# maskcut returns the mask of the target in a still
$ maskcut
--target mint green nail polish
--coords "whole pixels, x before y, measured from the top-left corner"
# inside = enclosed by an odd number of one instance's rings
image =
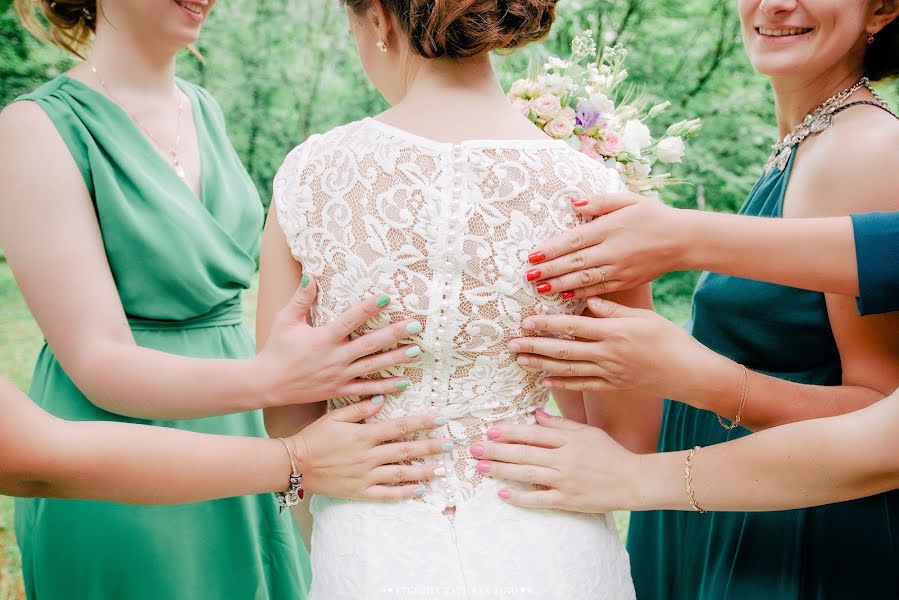
[[[424,487],[417,487],[413,492],[414,497],[419,497],[424,495],[425,491]]]
[[[442,446],[443,451],[446,452],[452,452],[454,448],[454,445],[450,442],[445,442]]]
[[[446,417],[442,416],[439,416],[434,419],[434,424],[440,426],[446,425],[448,421]]]
[[[406,332],[412,335],[420,333],[422,330],[422,326],[419,322],[415,321],[408,324],[406,327]]]
[[[376,300],[376,304],[379,308],[383,308],[387,306],[391,301],[391,297],[386,294],[381,294]]]
[[[385,400],[385,397],[382,395],[377,395],[373,397],[372,397],[371,401],[373,405],[378,405],[382,404]]]
[[[405,351],[405,355],[410,358],[418,357],[421,353],[420,347],[416,346],[412,346]]]
[[[300,281],[301,288],[306,289],[310,283],[310,279],[308,275],[304,273],[301,278],[301,283]]]
[[[396,388],[401,390],[405,389],[409,387],[410,383],[408,380],[402,380],[400,381],[399,381],[395,384]]]

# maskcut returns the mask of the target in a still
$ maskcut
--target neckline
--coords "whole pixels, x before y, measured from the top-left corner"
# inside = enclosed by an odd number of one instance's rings
[[[361,121],[396,137],[404,138],[420,146],[443,150],[447,150],[457,147],[500,148],[531,149],[552,148],[570,148],[565,141],[547,137],[546,139],[475,139],[456,142],[448,142],[436,140],[420,135],[390,124],[373,117],[366,117]]]
[[[191,188],[187,181],[183,179],[176,173],[174,168],[160,151],[140,129],[128,113],[117,103],[104,93],[88,84],[67,74],[60,75],[65,82],[71,82],[97,96],[113,108],[129,125],[133,133],[140,139],[147,149],[151,150],[171,178],[175,179],[178,183],[196,203],[208,209],[206,205],[206,180],[207,168],[204,149],[205,141],[200,124],[200,109],[197,97],[189,90],[184,81],[176,77],[175,82],[181,92],[185,94],[189,100],[199,156],[199,195]]]

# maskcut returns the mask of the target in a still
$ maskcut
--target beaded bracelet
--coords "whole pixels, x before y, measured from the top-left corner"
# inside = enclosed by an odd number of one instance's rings
[[[701,513],[705,513],[707,511],[700,507],[695,498],[695,497],[692,485],[692,462],[696,453],[700,448],[700,446],[695,446],[689,453],[685,462],[685,478],[686,490],[689,501],[694,511]]]
[[[283,512],[285,509],[295,507],[303,501],[305,493],[302,487],[303,475],[298,473],[292,452],[286,441],[281,438],[277,438],[284,446],[287,451],[290,462],[291,472],[289,479],[290,487],[287,492],[275,492],[280,508],[279,512]]]
[[[748,375],[748,369],[744,366],[740,364],[742,371],[742,378],[741,393],[737,413],[735,419],[729,424],[726,423],[724,418],[719,415],[716,415],[719,423],[724,429],[729,431],[737,428],[742,420],[742,417],[749,394]]]

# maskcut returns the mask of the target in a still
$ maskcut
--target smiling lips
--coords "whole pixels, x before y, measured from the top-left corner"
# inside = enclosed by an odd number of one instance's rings
[[[174,0],[176,4],[177,4],[186,10],[198,16],[202,16],[203,12],[201,7],[205,7],[205,4],[192,3],[186,0]]]
[[[775,28],[767,27],[756,27],[756,31],[762,36],[777,37],[785,37],[803,35],[812,31],[812,28],[802,28],[796,27],[792,28],[782,27]]]

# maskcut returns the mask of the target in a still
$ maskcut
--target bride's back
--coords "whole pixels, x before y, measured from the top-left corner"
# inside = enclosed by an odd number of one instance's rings
[[[410,380],[409,388],[388,399],[379,419],[437,410],[449,423],[431,434],[454,439],[460,452],[432,460],[444,462],[449,476],[431,484],[425,500],[442,508],[469,498],[481,478],[465,448],[485,438],[487,429],[500,422],[533,423],[533,414],[548,398],[539,373],[520,368],[506,344],[522,334],[521,319],[537,313],[579,313],[583,307],[578,301],[563,301],[558,294],[539,295],[524,277],[529,252],[538,243],[578,224],[571,199],[621,189],[619,175],[556,140],[480,140],[450,144],[424,139],[373,119],[365,119],[312,138],[289,154],[275,180],[275,205],[293,255],[316,278],[321,292],[312,314],[315,323],[328,323],[353,304],[373,294],[389,294],[393,301],[374,328],[405,319],[417,319],[424,330],[411,341],[423,350],[416,362],[390,372]],[[343,397],[330,403],[333,408],[359,399]]]

